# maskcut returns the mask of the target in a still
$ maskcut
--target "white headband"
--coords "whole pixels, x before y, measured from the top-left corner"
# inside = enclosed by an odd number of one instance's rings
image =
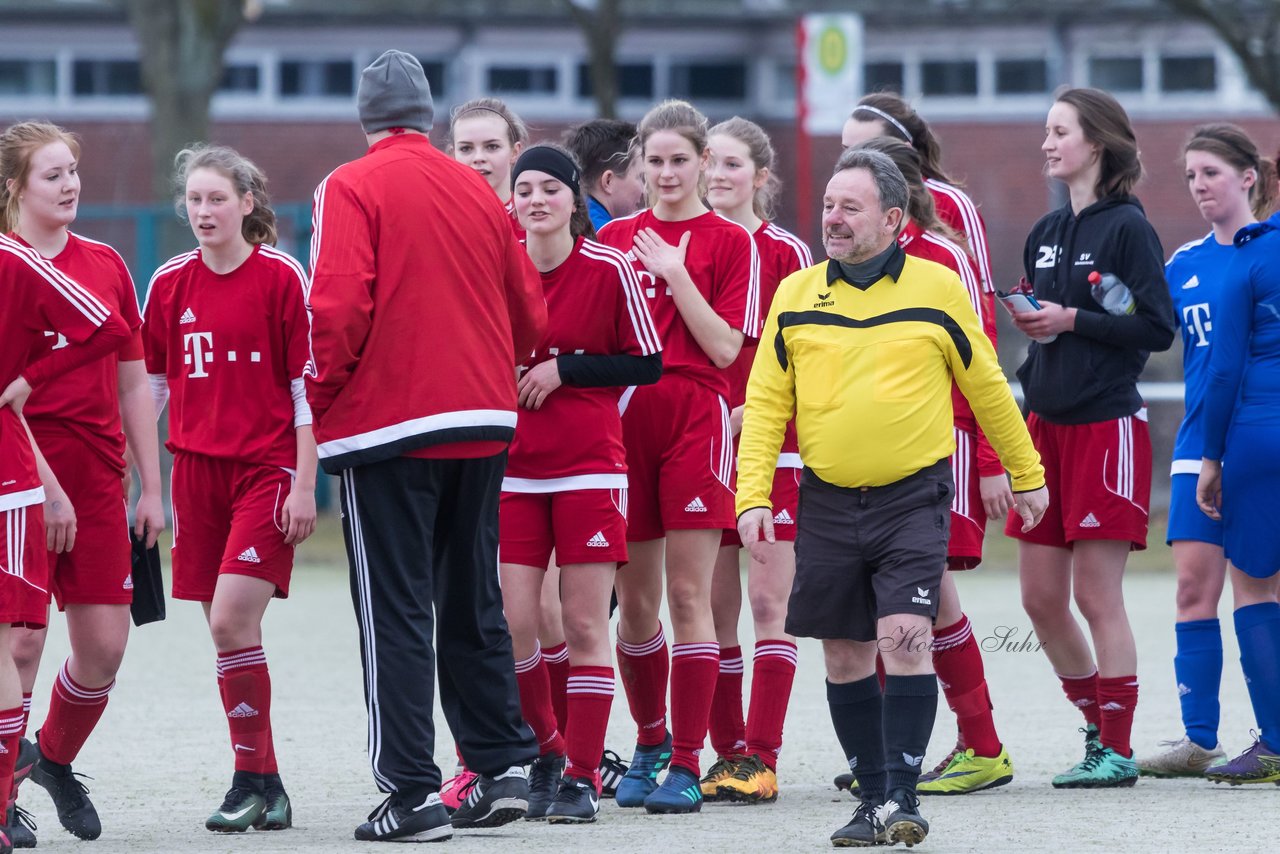
[[[913,145],[914,141],[912,135],[902,123],[886,112],[872,106],[866,105],[859,105],[854,108],[853,113],[855,114],[861,111],[869,112],[877,116],[890,124],[899,131],[907,142]]]

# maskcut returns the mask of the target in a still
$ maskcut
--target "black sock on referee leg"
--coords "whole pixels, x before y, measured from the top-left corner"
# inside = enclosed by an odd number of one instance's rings
[[[883,802],[886,790],[885,747],[882,725],[883,716],[881,688],[875,674],[865,679],[850,683],[840,684],[827,683],[827,696],[831,717],[837,736],[859,785],[858,797],[876,804]]]
[[[884,737],[887,753],[888,790],[906,788],[915,791],[924,757],[935,721],[938,697],[938,686],[936,674],[930,674],[907,676],[887,675],[884,690],[883,717]]]

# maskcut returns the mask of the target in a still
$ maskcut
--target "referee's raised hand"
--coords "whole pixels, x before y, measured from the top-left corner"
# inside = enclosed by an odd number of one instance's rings
[[[753,559],[764,564],[767,560],[764,543],[772,544],[776,543],[772,511],[768,508],[759,507],[747,510],[739,516],[737,525],[740,538],[744,546],[751,554]]]

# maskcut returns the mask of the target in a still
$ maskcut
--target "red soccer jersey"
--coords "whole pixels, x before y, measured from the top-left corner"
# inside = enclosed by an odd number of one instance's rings
[[[753,234],[760,265],[760,305],[762,321],[782,280],[792,273],[814,265],[810,250],[798,237],[771,223],[765,222]],[[729,377],[730,393],[728,400],[731,409],[744,405],[748,378],[759,344],[756,338],[745,340],[738,358],[726,371]],[[782,454],[798,454],[798,443],[793,420],[788,423],[781,450]]]
[[[523,243],[526,239],[526,232],[520,224],[515,209],[513,197],[504,204],[504,208],[511,220],[513,231],[517,239]]]
[[[129,342],[116,355],[100,358],[60,377],[58,381],[33,392],[24,409],[24,414],[37,438],[54,433],[73,433],[97,454],[123,474],[125,446],[118,396],[118,362],[142,360],[141,320],[133,280],[121,256],[107,244],[70,234],[68,243],[56,257],[49,259],[53,265],[90,291],[105,305],[120,315],[133,333]],[[45,343],[50,351],[67,346],[66,338],[57,330],[45,331]],[[28,245],[14,234],[15,241]]]
[[[261,244],[238,269],[222,275],[207,268],[198,249],[172,259],[160,267],[151,280],[146,300],[143,332],[148,373],[165,376],[170,387],[168,449],[248,463],[293,468],[297,460],[292,382],[301,381],[309,358],[309,323],[305,302],[309,284],[302,266],[287,254]]]
[[[908,222],[899,238],[899,243],[908,254],[941,264],[956,272],[965,286],[970,302],[994,348],[997,342],[997,332],[993,292],[982,283],[976,262],[961,246],[937,233],[922,230],[913,222]],[[954,422],[957,427],[978,437],[978,468],[980,476],[990,476],[1003,473],[1004,469],[996,453],[980,430],[970,405],[955,383],[952,384]]]
[[[62,273],[35,252],[9,238],[0,235],[0,347],[0,389],[22,375],[37,389],[42,388],[45,380],[105,355],[123,344],[127,333],[121,319],[86,289]],[[0,512],[43,502],[44,497],[31,445],[24,426],[11,407],[0,407]],[[70,343],[83,343],[104,328],[97,346],[63,349],[55,355],[46,342],[46,331],[56,329]]]
[[[626,488],[626,459],[618,404],[622,389],[607,387],[582,388],[563,385],[548,396],[539,410],[519,409],[515,436],[511,445],[503,490],[514,492],[544,492],[594,488]],[[620,251],[579,237],[571,254],[559,267],[541,275],[548,312],[548,330],[535,351],[518,366],[521,372],[563,353],[649,355],[661,351],[661,344],[635,271]]]
[[[968,195],[958,188],[934,179],[925,179],[925,184],[932,194],[939,218],[956,231],[964,235],[972,252],[983,286],[989,291],[995,289],[985,224],[977,207]]]
[[[649,273],[633,252],[634,237],[641,229],[650,228],[669,244],[677,245],[686,231],[691,234],[685,258],[685,267],[694,285],[716,314],[748,338],[759,338],[762,321],[759,282],[759,266],[754,240],[745,228],[711,211],[688,220],[671,222],[658,219],[651,210],[645,209],[627,217],[615,219],[603,226],[599,235],[600,241],[625,253],[639,277],[664,348],[664,373],[682,373],[715,391],[727,400],[730,392],[728,375],[717,367],[702,349],[682,319],[666,282]]]

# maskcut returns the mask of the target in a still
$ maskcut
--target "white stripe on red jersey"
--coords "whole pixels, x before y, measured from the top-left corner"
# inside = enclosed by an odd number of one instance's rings
[[[990,258],[990,253],[985,224],[976,206],[968,195],[958,188],[935,179],[926,178],[924,183],[934,197],[939,217],[950,226],[965,235],[977,265],[983,286],[987,291],[994,291],[994,281]]]

